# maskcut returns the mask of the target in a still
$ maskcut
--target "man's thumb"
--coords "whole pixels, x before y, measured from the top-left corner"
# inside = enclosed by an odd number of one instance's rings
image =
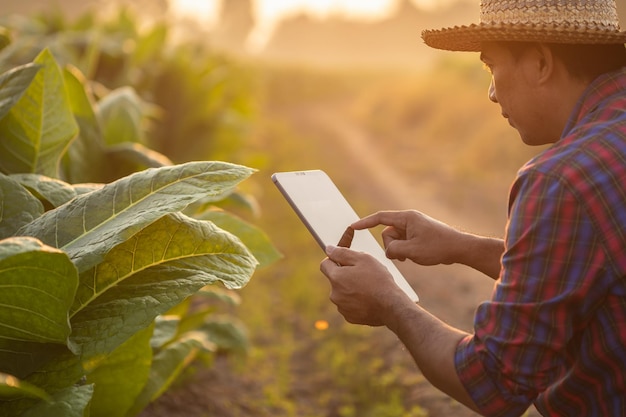
[[[326,248],[326,253],[329,259],[339,265],[348,265],[352,264],[351,259],[351,255],[352,251],[348,248],[340,247],[332,245],[328,245]]]

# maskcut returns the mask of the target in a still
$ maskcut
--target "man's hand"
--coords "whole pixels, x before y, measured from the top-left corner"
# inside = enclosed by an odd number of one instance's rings
[[[383,225],[387,226],[382,233],[383,240],[387,257],[403,261],[407,258],[418,264],[423,265],[451,264],[456,262],[455,251],[462,233],[455,229],[418,211],[409,210],[407,211],[381,211],[366,217],[352,224],[351,227],[357,230]]]
[[[389,321],[393,321],[392,307],[402,302],[412,303],[408,296],[397,286],[388,270],[374,258],[368,254],[354,251],[344,247],[336,247],[332,246],[327,248],[328,258],[321,262],[320,269],[327,277],[331,285],[330,300],[337,306],[338,310],[348,322],[355,324],[363,324],[373,326],[390,325]]]
[[[504,242],[500,239],[479,236],[463,232],[415,210],[405,211],[381,211],[359,220],[351,225],[353,229],[358,230],[370,228],[380,225],[386,226],[382,233],[382,237],[387,257],[403,261],[409,259],[418,264],[428,266],[442,264],[451,264],[458,263],[466,265],[484,273],[494,279],[498,278],[501,269],[500,258],[504,250]]]

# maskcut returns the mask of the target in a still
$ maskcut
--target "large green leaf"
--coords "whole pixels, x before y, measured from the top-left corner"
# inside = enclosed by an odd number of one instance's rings
[[[16,237],[0,241],[0,325],[0,339],[34,342],[66,344],[71,330],[68,318],[68,311],[73,301],[77,286],[78,276],[76,269],[65,253],[60,250],[49,247],[32,238]]]
[[[76,190],[69,184],[59,180],[37,174],[13,174],[9,176],[31,192],[37,199],[42,200],[48,203],[53,207],[57,207],[66,203],[77,195]]]
[[[90,417],[124,417],[133,404],[145,385],[148,379],[152,362],[152,350],[150,346],[150,340],[152,333],[152,328],[148,328],[137,333],[118,348],[102,362],[87,376],[87,382],[94,384],[95,388],[90,409]]]
[[[84,417],[89,416],[89,412],[88,408],[94,389],[92,385],[84,385],[82,386],[71,386],[53,395],[53,400],[49,402],[42,401],[22,414],[20,417],[49,417],[53,416],[74,417]]]
[[[4,117],[19,100],[27,89],[36,75],[41,66],[31,63],[10,70],[0,75],[0,119]]]
[[[54,178],[58,177],[58,166],[62,155],[72,139],[78,132],[78,127],[72,114],[61,71],[51,53],[46,49],[38,55],[34,62],[42,67],[20,99],[0,122],[0,135],[3,139],[0,143],[0,169],[7,173],[22,173],[26,172],[42,174]]]
[[[136,173],[107,185],[101,189],[87,194],[80,195],[67,204],[45,214],[19,230],[20,234],[36,237],[50,245],[64,249],[77,266],[80,273],[94,267],[110,249],[126,240],[147,225],[166,214],[179,211],[188,204],[209,195],[218,200],[234,189],[238,183],[249,176],[254,170],[243,166],[220,162],[190,162],[180,165],[150,169]]]
[[[14,236],[19,228],[31,222],[43,214],[44,210],[42,203],[16,181],[8,176],[0,174],[0,239]]]
[[[149,326],[157,315],[162,314],[206,285],[219,281],[229,288],[237,288],[246,285],[258,263],[237,237],[216,227],[211,223],[192,219],[181,214],[173,214],[161,218],[109,252],[103,261],[92,270],[81,274],[79,287],[71,313],[72,341],[81,347],[83,356],[89,358],[109,353],[139,330]]]

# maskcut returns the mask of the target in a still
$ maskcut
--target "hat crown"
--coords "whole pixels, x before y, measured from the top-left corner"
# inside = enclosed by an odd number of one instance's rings
[[[614,0],[481,0],[480,9],[480,23],[485,24],[518,24],[547,26],[573,26],[601,30],[620,31],[616,4]]]

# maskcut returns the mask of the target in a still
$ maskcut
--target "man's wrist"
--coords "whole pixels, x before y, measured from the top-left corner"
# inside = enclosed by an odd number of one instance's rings
[[[495,279],[499,276],[501,265],[500,259],[504,250],[504,243],[502,239],[477,235],[465,232],[461,232],[460,238],[457,241],[455,256],[456,262],[470,267],[484,273],[489,276]]]
[[[415,319],[416,312],[419,308],[405,293],[400,290],[397,292],[394,291],[393,295],[389,297],[384,308],[384,314],[383,321],[386,327],[396,334],[401,331],[401,326],[411,323]]]

